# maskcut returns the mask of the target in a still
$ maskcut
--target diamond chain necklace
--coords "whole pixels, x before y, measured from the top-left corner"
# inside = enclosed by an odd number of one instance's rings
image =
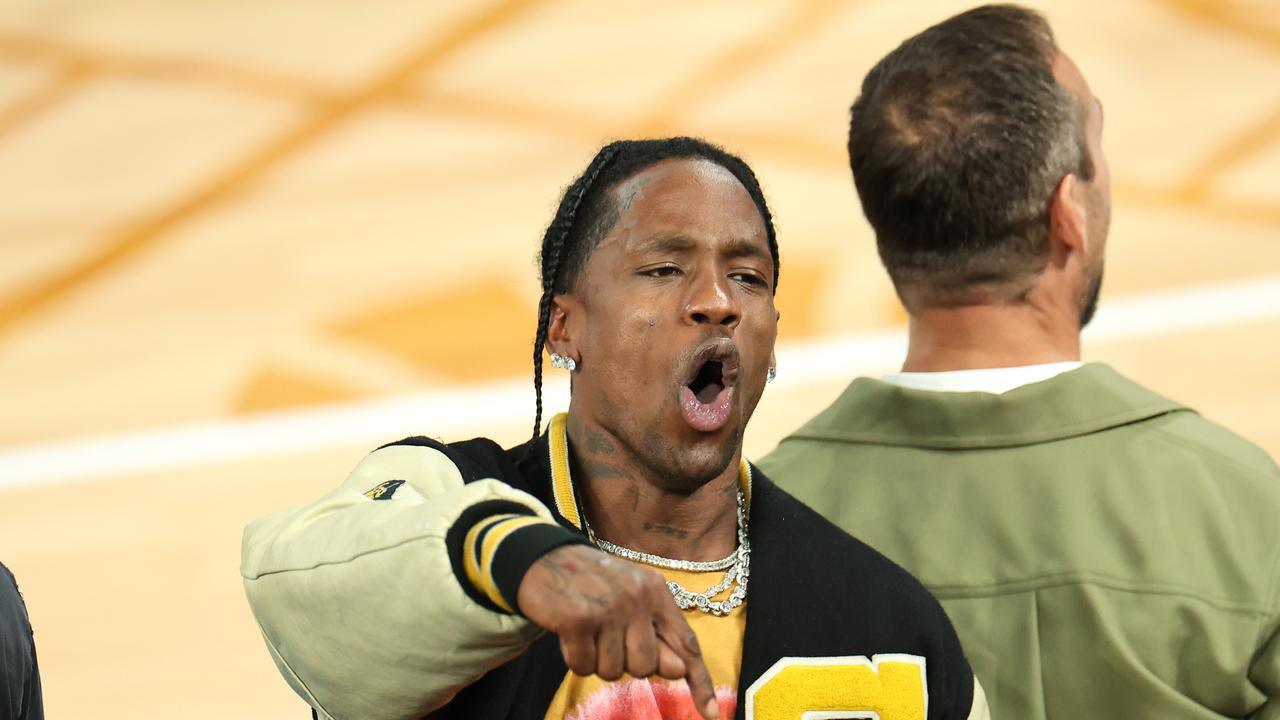
[[[684,610],[692,608],[717,616],[724,616],[742,604],[745,599],[749,574],[750,548],[748,538],[744,495],[740,486],[737,491],[737,526],[738,548],[724,559],[715,561],[693,561],[672,559],[623,547],[597,537],[583,515],[583,525],[589,540],[599,548],[613,555],[628,560],[666,569],[700,572],[728,570],[722,580],[704,592],[695,593],[670,580],[666,583],[678,607]],[[722,601],[710,599],[729,588],[736,581],[736,586],[727,598]]]

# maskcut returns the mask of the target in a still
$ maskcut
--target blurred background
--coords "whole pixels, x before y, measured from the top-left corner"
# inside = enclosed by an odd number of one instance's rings
[[[326,492],[373,446],[411,433],[458,439],[482,433],[511,444],[527,438],[532,415],[529,351],[534,329],[534,252],[563,187],[609,138],[685,134],[703,135],[745,156],[759,174],[777,217],[783,258],[779,371],[747,438],[753,458],[832,400],[854,375],[894,370],[902,355],[904,316],[879,265],[850,181],[844,150],[847,109],[870,65],[908,35],[976,3],[941,0],[811,0],[613,3],[588,0],[501,0],[457,2],[294,0],[6,0],[0,4],[0,557],[19,577],[35,628],[50,718],[305,718],[307,711],[277,676],[244,602],[237,570],[241,529],[250,519]],[[1086,359],[1105,361],[1280,453],[1280,0],[1063,0],[1038,3],[1106,106],[1104,141],[1115,179],[1114,214],[1102,308],[1087,337]],[[548,368],[550,406],[566,405],[564,377]]]

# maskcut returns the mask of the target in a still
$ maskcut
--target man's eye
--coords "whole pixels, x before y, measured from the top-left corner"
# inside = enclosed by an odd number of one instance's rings
[[[680,273],[680,268],[673,266],[659,266],[641,271],[642,275],[653,277],[669,277],[674,276]]]
[[[753,273],[743,272],[731,274],[731,278],[739,282],[759,287],[763,287],[767,286],[767,282],[761,277]]]

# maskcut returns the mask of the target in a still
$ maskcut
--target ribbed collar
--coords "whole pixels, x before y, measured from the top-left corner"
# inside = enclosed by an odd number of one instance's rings
[[[869,378],[856,378],[835,403],[791,435],[798,438],[944,449],[1003,447],[1025,445],[1084,435],[1168,413],[1192,410],[1147,390],[1103,364],[1091,363],[1072,371],[998,395],[986,393],[943,393],[900,387]]]
[[[548,430],[541,441],[551,486],[552,509],[564,523],[580,531],[584,531],[581,504],[571,477],[567,425],[567,413],[560,413],[552,418]],[[752,495],[753,466],[743,457],[739,465],[739,481],[749,508]]]

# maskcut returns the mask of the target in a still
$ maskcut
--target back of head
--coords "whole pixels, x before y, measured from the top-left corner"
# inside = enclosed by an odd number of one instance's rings
[[[1048,260],[1048,207],[1055,188],[1065,175],[1074,173],[1087,180],[1094,175],[1084,140],[1082,105],[1054,79],[1052,67],[1058,52],[1049,23],[1038,13],[1011,4],[979,7],[951,18],[909,39],[880,61],[867,76],[852,110],[848,149],[854,178],[866,217],[875,231],[881,259],[908,309],[1015,301],[1025,296]]]

